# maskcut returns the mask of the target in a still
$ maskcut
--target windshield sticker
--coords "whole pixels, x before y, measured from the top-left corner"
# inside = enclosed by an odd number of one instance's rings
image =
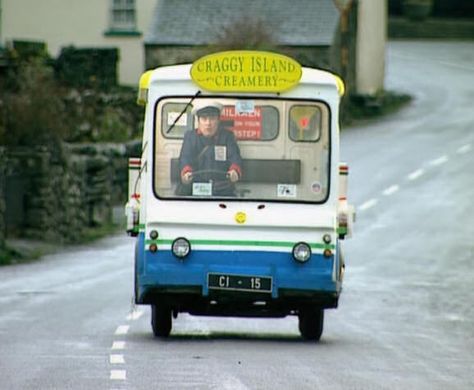
[[[211,196],[212,194],[212,183],[204,183],[206,182],[201,183],[197,182],[199,183],[193,183],[192,192],[193,195],[198,196]]]
[[[290,184],[278,184],[277,187],[277,196],[280,197],[289,197],[293,198],[296,197],[296,185]]]
[[[320,194],[322,189],[322,186],[320,182],[316,181],[311,184],[311,191],[316,194]]]
[[[181,116],[177,122],[175,123],[175,121],[181,113],[179,112],[169,112],[167,116],[167,122],[168,126],[172,126],[174,123],[176,127],[177,126],[183,126],[183,127],[187,126],[187,115],[185,114],[181,115]]]
[[[215,145],[214,147],[215,161],[225,161],[227,160],[226,151],[226,146],[224,145]]]
[[[253,100],[240,100],[242,101],[237,101],[235,104],[235,110],[238,114],[247,113],[249,114],[253,114],[255,109],[255,105]]]

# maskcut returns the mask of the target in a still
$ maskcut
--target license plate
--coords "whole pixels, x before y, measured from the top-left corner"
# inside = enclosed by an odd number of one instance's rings
[[[208,285],[209,289],[255,292],[260,292],[271,293],[272,289],[272,278],[270,277],[255,276],[209,273],[208,276]]]

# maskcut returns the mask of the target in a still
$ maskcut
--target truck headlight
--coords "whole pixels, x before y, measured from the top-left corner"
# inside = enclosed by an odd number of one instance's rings
[[[185,258],[189,253],[191,251],[191,247],[190,243],[186,238],[180,237],[176,239],[175,239],[172,244],[172,251],[175,256],[181,259]]]
[[[294,258],[297,262],[303,263],[306,262],[310,259],[311,255],[311,249],[309,245],[303,242],[300,242],[294,245],[292,253]]]

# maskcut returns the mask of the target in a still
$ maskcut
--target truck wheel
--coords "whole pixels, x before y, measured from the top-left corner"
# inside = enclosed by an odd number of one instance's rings
[[[324,315],[324,310],[320,309],[304,309],[299,311],[298,317],[299,319],[299,330],[303,338],[307,340],[319,341],[321,337],[323,331]]]
[[[169,307],[160,305],[151,305],[151,324],[153,332],[156,337],[160,337],[164,338],[168,337],[171,331],[172,325],[171,310]]]

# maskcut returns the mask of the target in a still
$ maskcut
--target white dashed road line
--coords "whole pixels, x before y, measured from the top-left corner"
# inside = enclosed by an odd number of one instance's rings
[[[126,380],[126,370],[122,369],[123,370],[111,369],[110,372],[110,380]],[[112,353],[109,357],[110,364],[125,364],[124,356],[121,354],[116,354]],[[125,349],[126,342],[122,341],[114,341],[111,348],[113,350],[121,350]],[[127,330],[128,332],[128,327]]]
[[[125,345],[126,345],[125,341],[114,341],[112,346],[111,349],[114,350],[121,350],[125,349]]]
[[[467,144],[462,146],[457,150],[458,155],[459,154],[464,154],[470,151],[472,147],[471,148],[471,144]]]
[[[447,155],[442,155],[428,162],[428,165],[434,167],[439,166],[448,162],[450,157]],[[367,210],[375,206],[378,202],[378,198],[372,198],[360,205],[357,209],[361,211]],[[425,170],[421,168],[412,172],[406,176],[407,180],[413,181],[425,174]],[[389,196],[399,191],[401,186],[395,184],[388,187],[381,192],[385,196]],[[465,144],[458,148],[456,152],[458,154],[463,154],[467,153],[472,150],[471,144]]]
[[[412,181],[415,180],[424,174],[426,172],[422,169],[417,169],[417,170],[413,172],[408,175],[407,174],[407,179]]]
[[[441,165],[445,163],[450,160],[449,159],[448,156],[444,155],[436,159],[430,161],[429,164],[432,166],[437,166]]]
[[[110,379],[115,380],[126,380],[126,370],[111,370],[110,373]]]
[[[126,370],[124,369],[119,370],[115,369],[110,369],[110,380],[117,381],[126,381]],[[111,353],[109,357],[109,363],[112,365],[125,365],[125,360],[123,354]],[[136,310],[134,307],[133,310],[128,314],[126,318],[129,321],[138,319],[145,313],[141,310]],[[128,334],[131,325],[119,325],[114,334],[120,336]],[[126,341],[114,341],[111,348],[114,351],[125,350],[126,345]]]
[[[382,192],[383,194],[383,195],[387,196],[391,195],[395,193],[400,189],[398,185],[393,185],[387,188]]]
[[[136,320],[140,318],[144,313],[143,311],[139,310],[134,310],[128,315],[127,315],[126,319],[129,320]]]
[[[130,327],[129,325],[122,325],[118,327],[115,332],[115,335],[123,335],[127,334]]]
[[[124,356],[121,354],[111,354],[110,357],[110,363],[113,364],[123,364],[125,363]]]
[[[373,198],[360,205],[358,209],[361,211],[363,211],[369,209],[374,206],[378,203],[378,200],[374,198]]]

